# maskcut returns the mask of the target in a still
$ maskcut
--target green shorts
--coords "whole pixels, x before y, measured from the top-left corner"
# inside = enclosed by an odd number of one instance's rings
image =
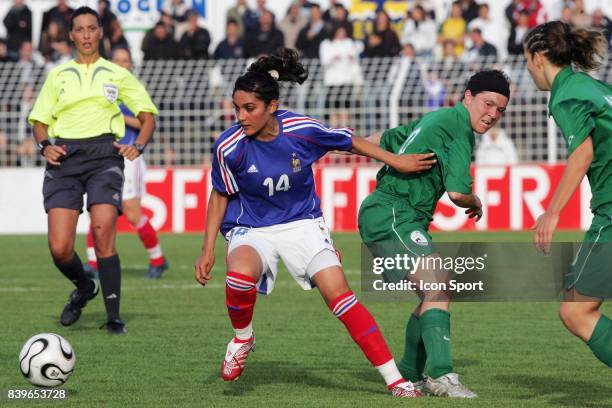
[[[578,293],[587,296],[604,299],[612,297],[612,243],[612,202],[599,207],[595,212],[592,223],[581,244],[565,278],[565,290],[575,287]]]
[[[361,238],[374,257],[394,257],[398,254],[406,254],[410,256],[423,257],[436,252],[432,239],[428,231],[429,219],[416,210],[400,198],[376,190],[364,200],[359,211],[358,222]],[[385,272],[385,281],[396,282],[406,277],[405,271],[401,272]]]

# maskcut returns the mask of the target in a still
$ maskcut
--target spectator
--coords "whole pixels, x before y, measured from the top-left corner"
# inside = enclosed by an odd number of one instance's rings
[[[353,26],[348,18],[349,12],[342,4],[338,3],[334,7],[334,12],[328,14],[330,17],[326,19],[324,14],[324,21],[326,21],[328,34],[329,32],[331,36],[335,31],[336,27],[340,26],[344,27],[348,37],[353,39]]]
[[[512,140],[509,138],[504,130],[496,126],[482,135],[481,141],[475,153],[475,162],[479,165],[513,165],[518,163],[518,156],[517,151]]]
[[[571,19],[573,27],[582,28],[587,28],[591,27],[592,23],[592,19],[591,15],[590,15],[585,12],[583,0],[574,0],[574,6],[572,10],[572,19]]]
[[[198,26],[198,13],[191,9],[187,14],[187,29],[183,34],[179,43],[180,48],[184,59],[209,59],[209,54],[208,50],[211,40],[209,33],[206,29]]]
[[[285,48],[296,48],[296,41],[301,30],[305,27],[308,22],[308,18],[301,15],[299,3],[293,2],[289,7],[286,15],[279,25],[279,29],[283,32],[285,44]]]
[[[470,31],[469,35],[473,45],[469,50],[464,57],[467,62],[473,62],[481,58],[488,58],[486,57],[497,58],[497,51],[495,46],[485,40],[480,29],[475,28]]]
[[[116,48],[124,48],[129,50],[129,45],[123,33],[123,31],[118,19],[116,19],[111,22],[110,27],[110,33],[108,39],[108,43],[107,47],[109,51],[106,55],[111,55],[113,50]]]
[[[336,15],[336,6],[340,6],[344,7],[341,2],[340,2],[336,0],[330,0],[328,9],[323,13],[323,19],[328,23],[335,19]],[[333,32],[330,31],[330,32],[333,36]]]
[[[509,54],[514,55],[523,55],[523,40],[525,36],[529,30],[529,14],[523,9],[519,14],[517,24],[511,28],[510,35],[508,41],[508,50]]]
[[[461,4],[457,1],[453,1],[451,8],[451,13],[448,19],[444,21],[440,28],[437,40],[439,44],[444,44],[446,40],[453,40],[456,45],[455,54],[458,56],[462,55],[464,48],[464,44],[466,28],[466,22],[460,13],[462,13]]]
[[[284,37],[281,31],[276,28],[274,20],[274,15],[269,11],[267,10],[261,15],[258,29],[253,32],[247,33],[244,42],[244,57],[248,58],[255,57],[265,54],[272,54],[284,46]]]
[[[461,14],[466,23],[470,23],[471,21],[479,16],[479,7],[478,3],[474,0],[460,0],[460,5],[462,10]]]
[[[25,84],[26,83],[30,83],[34,77],[36,69],[44,66],[45,61],[41,54],[37,51],[33,50],[32,43],[27,41],[22,43],[21,47],[20,47],[18,64],[21,70],[21,74],[20,82]]]
[[[144,54],[143,58],[145,61],[152,60],[172,60],[177,58],[178,50],[177,44],[169,32],[166,25],[161,20],[145,35],[141,48]]]
[[[117,17],[110,9],[110,4],[109,0],[98,0],[98,13],[102,26],[104,38],[105,37],[109,39],[112,31],[112,25],[114,21],[117,21]]]
[[[423,7],[417,4],[408,14],[408,18],[403,27],[401,38],[402,45],[412,44],[417,56],[431,56],[436,43],[436,26],[433,20],[429,19]]]
[[[383,9],[376,14],[375,22],[375,26],[372,33],[367,36],[364,55],[367,57],[393,57],[398,55],[401,48],[397,34],[395,32],[391,27],[389,15]]]
[[[11,59],[8,54],[8,49],[6,44],[6,40],[0,38],[0,63],[9,62],[14,62],[14,59]]]
[[[604,15],[601,9],[597,9],[593,11],[592,18],[592,27],[601,31],[607,39],[609,47],[612,51],[612,23],[610,19]]]
[[[245,32],[252,31],[256,31],[259,27],[261,16],[268,10],[265,5],[265,0],[257,0],[257,5],[255,9],[248,9],[243,16],[243,19],[245,27]],[[273,17],[275,15],[272,13]]]
[[[307,0],[297,0],[298,5],[299,3],[300,10],[300,14],[304,17],[309,18],[311,14],[310,8],[314,5],[321,7],[317,4],[311,2]]]
[[[177,41],[177,37],[178,31],[176,28],[175,20],[172,17],[172,16],[162,11],[161,13],[160,20],[164,25],[165,26],[168,33],[175,41]]]
[[[163,14],[170,16],[175,24],[179,23],[183,23],[187,21],[188,16],[187,14],[190,10],[188,5],[184,3],[184,0],[166,0],[166,1],[161,10]]]
[[[325,24],[322,17],[322,13],[319,5],[313,4],[310,8],[310,19],[308,23],[299,33],[296,43],[296,47],[301,53],[303,58],[319,58],[319,49],[323,40],[327,38],[327,33],[325,28]]]
[[[45,60],[53,62],[57,61],[58,55],[57,44],[61,42],[68,42],[69,38],[67,33],[64,29],[62,25],[55,20],[53,20],[49,23],[47,31],[42,34],[39,46],[39,50]]]
[[[247,4],[247,0],[237,0],[236,5],[228,9],[226,16],[226,27],[230,20],[232,20],[238,25],[238,36],[241,37],[244,35],[245,27],[245,22],[244,24],[245,17],[252,13]],[[253,28],[257,27],[257,19],[253,17],[254,19],[254,24]],[[249,21],[251,18],[249,16]]]
[[[6,44],[8,54],[12,54],[16,58],[22,43],[27,41],[32,42],[32,15],[31,11],[26,4],[24,0],[14,0],[14,3],[9,10],[3,21],[6,28],[7,35]]]
[[[505,10],[505,15],[507,20],[510,25],[511,26],[517,25],[516,24],[518,20],[518,11],[517,9],[519,5],[524,1],[522,0],[512,0]]]
[[[67,5],[67,0],[58,0],[57,5],[47,11],[43,14],[41,30],[41,34],[46,32],[50,22],[54,20],[58,22],[65,32],[68,32],[70,18],[74,10]]]
[[[363,76],[359,62],[359,55],[362,50],[362,44],[351,39],[343,26],[336,26],[331,39],[325,39],[320,46],[320,58],[324,73],[324,84],[327,89],[326,108],[334,111],[329,122],[333,128],[349,126],[349,114],[347,110],[350,106],[353,99],[353,87],[363,83]]]
[[[571,7],[567,6],[563,7],[561,15],[560,20],[561,21],[569,25],[569,26],[573,26],[573,22],[572,19],[573,15],[573,11]]]
[[[533,28],[538,25],[547,22],[547,17],[546,12],[539,0],[524,0],[518,4],[514,11],[513,19],[516,21],[518,20],[518,13],[522,10],[528,11],[529,16],[529,29]]]
[[[479,6],[478,13],[478,17],[474,19],[468,24],[467,28],[468,32],[469,32],[476,28],[480,30],[485,41],[492,44],[496,44],[500,29],[499,24],[493,21],[490,17],[489,12],[489,8],[488,4],[484,3]]]
[[[234,20],[228,20],[226,27],[226,38],[217,45],[214,54],[214,59],[224,59],[243,58],[243,51],[244,47],[242,38],[239,37],[239,24]]]

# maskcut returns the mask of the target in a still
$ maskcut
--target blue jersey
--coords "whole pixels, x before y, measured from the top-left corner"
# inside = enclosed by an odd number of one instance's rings
[[[349,151],[352,147],[352,130],[347,128],[334,129],[327,127],[315,119],[284,110],[275,112],[279,127],[279,134],[274,140],[266,142],[247,137],[240,125],[236,124],[223,132],[215,144],[212,171],[212,185],[215,190],[229,196],[228,207],[221,228],[223,234],[237,226],[260,227],[275,225],[305,219],[321,217],[320,201],[315,192],[314,177],[311,164],[331,150]]]
[[[119,140],[118,143],[128,145],[134,144],[139,133],[139,130],[135,128],[125,125],[125,133],[124,137]],[[120,107],[121,112],[126,116],[134,117],[134,114],[121,102]]]

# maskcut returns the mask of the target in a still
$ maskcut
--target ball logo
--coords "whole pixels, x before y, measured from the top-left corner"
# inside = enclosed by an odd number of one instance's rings
[[[415,243],[418,245],[422,246],[426,246],[428,245],[428,241],[424,234],[417,230],[414,230],[410,235],[410,239]]]

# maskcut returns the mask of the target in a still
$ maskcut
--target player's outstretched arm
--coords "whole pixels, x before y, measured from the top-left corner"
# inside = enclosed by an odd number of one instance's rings
[[[475,218],[475,222],[479,221],[483,214],[481,201],[480,201],[479,197],[472,193],[470,194],[464,194],[456,192],[448,192],[449,197],[454,204],[462,208],[466,208],[465,213],[469,215],[469,218]]]
[[[397,155],[385,150],[370,141],[360,137],[354,136],[352,139],[352,147],[351,152],[376,159],[388,165],[401,173],[409,173],[425,171],[430,169],[436,164],[435,153]]]
[[[228,197],[225,195],[213,189],[208,204],[206,216],[206,222],[204,239],[201,253],[195,264],[195,279],[204,286],[212,277],[210,273],[213,267],[215,260],[214,251],[215,241],[228,205]]]
[[[548,254],[550,250],[550,245],[554,231],[558,223],[560,214],[573,194],[580,184],[587,172],[593,160],[593,147],[591,137],[587,137],[571,154],[568,159],[561,179],[554,193],[550,203],[545,213],[539,216],[534,225],[535,235],[534,240],[536,248],[543,253]]]

